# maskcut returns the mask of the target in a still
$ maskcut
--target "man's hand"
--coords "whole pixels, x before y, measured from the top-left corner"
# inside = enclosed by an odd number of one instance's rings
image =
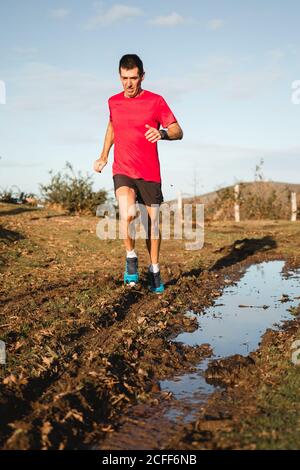
[[[144,134],[146,138],[149,142],[154,143],[161,139],[161,135],[158,129],[157,129],[146,124],[145,127],[148,128],[148,131]]]
[[[95,172],[101,173],[103,169],[107,163],[107,158],[106,158],[102,156],[94,162],[93,168]]]

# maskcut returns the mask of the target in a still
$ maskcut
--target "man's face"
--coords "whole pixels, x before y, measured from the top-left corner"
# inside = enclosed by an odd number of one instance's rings
[[[132,69],[127,69],[121,68],[120,73],[120,79],[122,83],[126,97],[132,98],[136,96],[139,92],[141,88],[141,82],[142,82],[144,78],[144,74],[141,76],[137,67],[136,67]]]

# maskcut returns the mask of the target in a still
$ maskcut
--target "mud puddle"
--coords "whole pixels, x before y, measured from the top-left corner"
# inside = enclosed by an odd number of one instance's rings
[[[300,270],[291,272],[284,269],[285,261],[270,261],[250,266],[244,273],[239,282],[234,283],[227,279],[228,284],[213,306],[206,309],[201,312],[190,311],[186,312],[187,316],[197,317],[198,327],[193,333],[183,333],[172,339],[173,342],[179,342],[192,346],[207,344],[211,346],[213,353],[211,357],[202,361],[193,372],[160,382],[161,392],[165,395],[169,393],[175,399],[161,402],[156,406],[141,406],[133,407],[123,425],[106,440],[100,448],[105,449],[122,449],[126,450],[145,449],[164,449],[168,445],[168,441],[188,422],[193,420],[205,404],[209,396],[220,387],[215,382],[207,379],[207,370],[211,362],[234,355],[247,356],[252,351],[256,350],[262,336],[268,328],[278,329],[285,320],[293,319],[293,308],[299,304],[300,294]]]
[[[211,384],[205,377],[204,373],[212,360],[223,358],[237,354],[244,356],[257,349],[262,336],[268,328],[278,329],[284,321],[292,319],[293,308],[299,304],[300,296],[300,270],[283,272],[285,261],[270,261],[250,266],[239,282],[226,287],[221,295],[213,306],[200,313],[189,311],[185,315],[196,317],[198,322],[198,329],[192,333],[182,333],[172,340],[193,346],[208,342],[213,350],[213,355],[199,364],[197,372],[161,382],[161,390],[172,392],[174,398],[185,403],[185,409],[190,407],[191,412],[184,415],[184,423],[193,419],[193,409],[198,407],[213,392],[220,387]],[[168,418],[172,419],[180,417],[180,413],[176,409],[167,411]]]

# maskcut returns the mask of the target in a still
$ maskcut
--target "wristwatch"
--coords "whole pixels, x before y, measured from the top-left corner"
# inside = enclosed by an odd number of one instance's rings
[[[169,138],[167,131],[163,129],[159,130],[161,137],[162,140],[168,140]]]

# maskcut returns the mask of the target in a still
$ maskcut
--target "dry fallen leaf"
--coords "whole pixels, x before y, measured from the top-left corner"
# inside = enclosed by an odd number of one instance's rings
[[[47,357],[43,357],[42,359],[43,363],[44,363],[49,367],[50,367],[53,361],[53,357],[49,358]]]
[[[17,380],[16,377],[12,374],[10,374],[10,375],[3,379],[3,384],[8,385],[12,384],[13,383],[17,384]]]
[[[83,417],[82,413],[81,413],[74,409],[71,409],[66,415],[64,419],[62,420],[63,424],[67,419],[72,418],[73,418],[81,422],[83,422]]]
[[[53,428],[50,422],[49,421],[45,421],[43,424],[41,429],[42,437],[43,448],[46,449],[51,445],[51,444],[48,438],[49,433],[51,432]]]

